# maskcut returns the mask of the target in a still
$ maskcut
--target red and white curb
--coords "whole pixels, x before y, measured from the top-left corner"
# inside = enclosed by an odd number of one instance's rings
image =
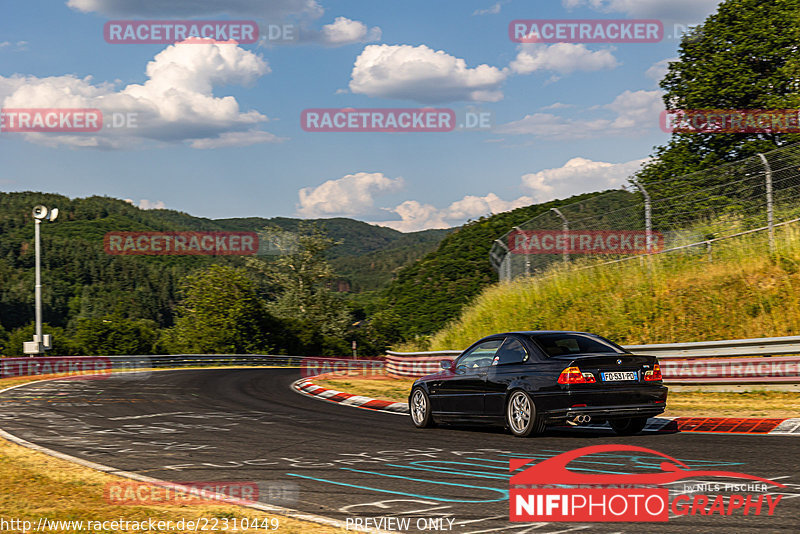
[[[304,395],[320,400],[338,403],[342,405],[377,411],[383,411],[406,416],[409,412],[407,403],[394,402],[356,395],[322,387],[313,383],[311,379],[306,378],[297,381],[292,384],[292,388],[296,391]]]
[[[800,436],[800,418],[723,418],[701,417],[659,417],[650,419],[643,430],[653,432],[714,433],[760,435],[789,435]],[[292,384],[294,390],[304,395],[317,399],[354,407],[405,415],[409,413],[408,404],[371,398],[330,389],[314,384],[313,378],[304,378]],[[588,425],[582,428],[604,428],[608,425]]]
[[[681,432],[704,433],[712,433],[762,435],[789,435],[800,436],[800,418],[725,418],[703,417],[674,417],[670,418],[651,418],[644,430],[650,430],[666,432],[676,431]]]

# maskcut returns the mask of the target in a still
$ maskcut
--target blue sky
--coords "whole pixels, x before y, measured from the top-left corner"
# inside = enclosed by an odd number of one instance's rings
[[[104,112],[135,112],[138,127],[81,134],[0,132],[0,190],[39,190],[75,196],[104,195],[127,199],[144,208],[164,207],[212,218],[243,216],[351,217],[408,231],[453,226],[483,215],[579,193],[618,187],[668,135],[659,130],[658,119],[663,106],[657,83],[667,60],[676,56],[680,30],[701,21],[716,9],[717,0],[515,0],[381,1],[273,0],[8,0],[0,24],[0,100],[3,108],[98,107]],[[287,43],[227,44],[108,44],[103,37],[104,22],[122,19],[252,19],[261,24],[291,24],[300,38]],[[490,113],[494,127],[475,131],[395,133],[307,132],[301,128],[300,113],[307,108],[413,108],[426,106]],[[517,19],[596,19],[662,19],[666,38],[656,44],[516,44],[508,38],[508,22]]]

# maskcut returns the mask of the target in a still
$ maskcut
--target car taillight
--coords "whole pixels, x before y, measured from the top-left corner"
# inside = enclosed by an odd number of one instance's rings
[[[595,378],[593,374],[588,372],[584,373],[578,367],[569,367],[562,371],[558,378],[557,383],[562,384],[572,384],[593,383],[595,382]]]
[[[653,370],[649,370],[644,373],[644,381],[662,381],[662,374],[660,370],[660,365],[655,363]]]

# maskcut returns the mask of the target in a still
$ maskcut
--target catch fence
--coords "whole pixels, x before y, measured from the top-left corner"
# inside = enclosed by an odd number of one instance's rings
[[[633,181],[623,189],[607,192],[579,202],[552,209],[512,229],[494,242],[490,252],[490,261],[502,281],[537,274],[561,262],[569,264],[583,262],[591,266],[630,259],[644,255],[679,251],[707,255],[717,242],[764,232],[767,236],[763,253],[774,251],[776,228],[800,221],[800,144],[796,144],[703,171],[658,182],[638,183]]]

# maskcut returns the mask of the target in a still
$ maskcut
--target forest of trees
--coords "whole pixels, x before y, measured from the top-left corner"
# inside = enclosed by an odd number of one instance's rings
[[[433,249],[448,231],[437,230],[407,234],[345,218],[306,222],[288,218],[208,220],[169,210],[141,210],[124,201],[105,197],[72,199],[52,193],[0,193],[0,354],[20,355],[23,342],[32,337],[34,269],[32,206],[42,204],[61,209],[59,219],[42,227],[43,307],[46,330],[56,340],[52,354],[145,354],[171,352],[264,352],[331,355],[350,352],[350,342],[356,339],[366,352],[379,352],[383,347],[369,345],[367,328],[352,327],[364,313],[337,290],[343,286],[357,290],[381,288],[404,262],[413,261]],[[299,236],[300,250],[293,254],[248,257],[226,256],[122,256],[106,254],[102,239],[108,231],[184,231],[263,231]],[[219,288],[210,309],[226,310],[227,318],[202,316],[198,291],[214,282]],[[318,277],[300,290],[293,280],[279,273],[301,265],[317,265]],[[298,314],[290,313],[292,298],[307,299],[311,305]],[[245,310],[238,308],[225,301],[226,297],[246,300]],[[229,328],[241,321],[235,332],[221,333],[215,320]],[[211,338],[200,333],[206,320]],[[357,259],[371,253],[377,256],[365,262]]]

